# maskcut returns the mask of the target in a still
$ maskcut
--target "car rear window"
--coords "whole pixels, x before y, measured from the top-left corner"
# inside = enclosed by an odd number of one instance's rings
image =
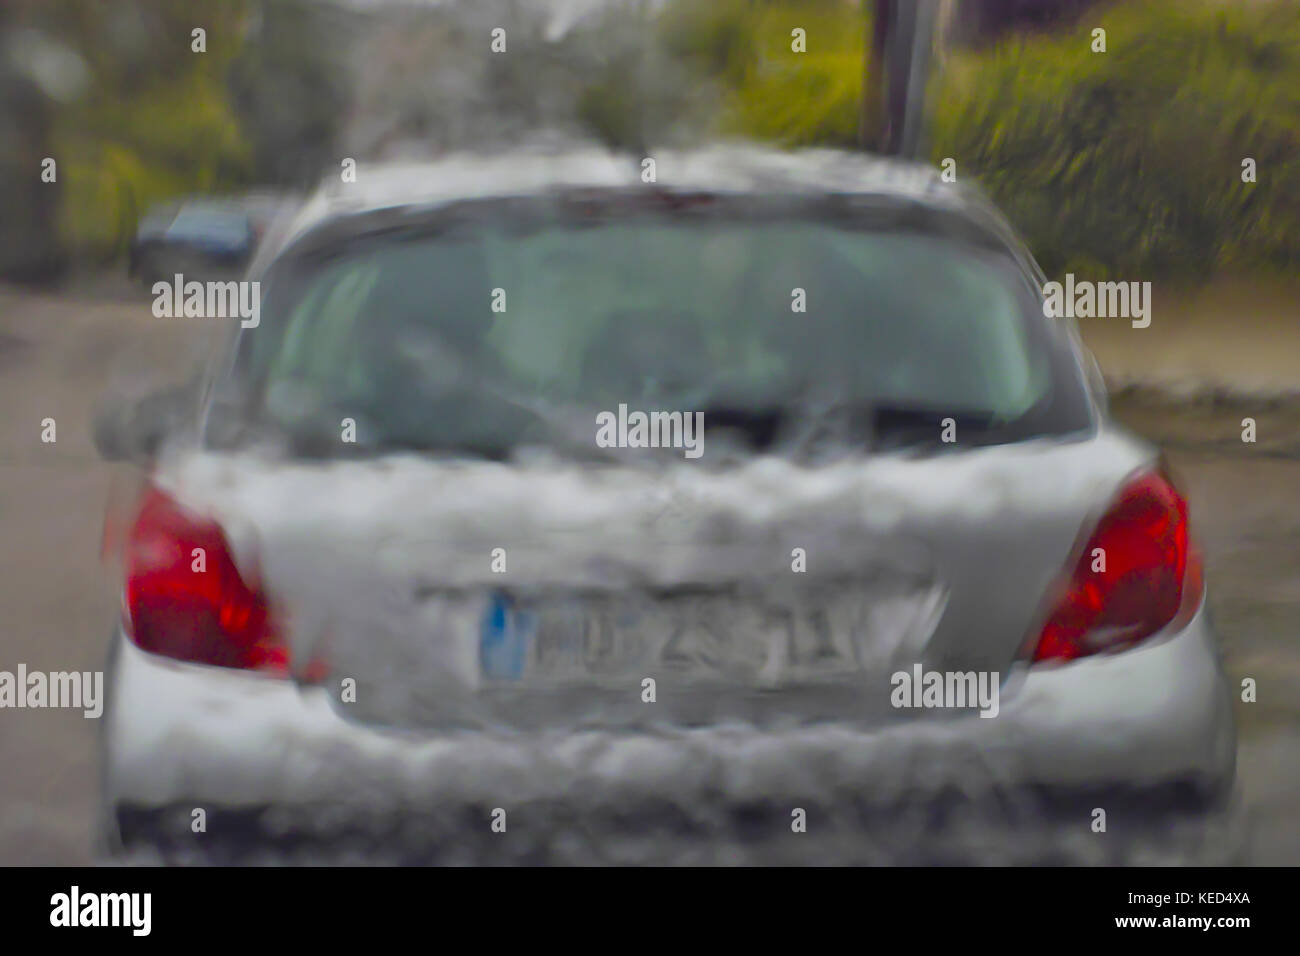
[[[1032,290],[1009,253],[938,230],[872,226],[847,215],[816,215],[795,205],[765,209],[732,201],[651,207],[535,205],[465,209],[440,221],[349,236],[288,258],[269,277],[261,327],[250,331],[245,361],[261,418],[291,432],[351,411],[367,420],[369,436],[379,445],[507,448],[539,437],[533,418],[578,420],[621,404],[644,410],[794,410],[824,400],[843,407],[925,409],[973,415],[998,439],[1075,430],[1089,424],[1076,367],[1046,327]]]

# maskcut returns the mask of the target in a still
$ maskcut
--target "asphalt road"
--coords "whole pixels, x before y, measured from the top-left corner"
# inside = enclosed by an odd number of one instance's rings
[[[90,437],[90,420],[106,392],[139,393],[153,385],[182,380],[217,330],[211,320],[157,319],[151,315],[148,297],[112,279],[60,294],[35,294],[0,285],[0,622],[0,669],[101,670],[119,595],[99,556],[104,508],[116,472],[96,457]],[[1130,399],[1116,402],[1116,416],[1165,444],[1191,495],[1196,530],[1207,552],[1212,601],[1233,681],[1253,676],[1259,684],[1258,703],[1238,704],[1240,805],[1244,862],[1300,865],[1300,492],[1300,405],[1289,403],[1166,405]],[[91,833],[97,795],[96,721],[65,710],[0,710],[0,864],[78,864],[93,860]],[[1261,439],[1253,446],[1240,442],[1240,419],[1249,413],[1258,419]],[[56,442],[41,442],[42,419],[56,419]]]

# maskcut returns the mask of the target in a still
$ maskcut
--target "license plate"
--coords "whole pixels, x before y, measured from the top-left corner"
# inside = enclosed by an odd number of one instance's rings
[[[847,593],[827,597],[806,607],[786,607],[750,598],[721,594],[700,594],[641,600],[606,596],[527,601],[499,595],[491,597],[480,628],[480,668],[487,682],[522,682],[541,685],[575,683],[620,685],[649,676],[773,686],[860,674],[879,660],[886,649],[875,631],[873,609],[862,595]]]

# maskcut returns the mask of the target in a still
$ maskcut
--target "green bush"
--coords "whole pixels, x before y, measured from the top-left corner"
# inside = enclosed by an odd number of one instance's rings
[[[60,233],[66,246],[87,257],[107,257],[120,252],[132,234],[138,217],[155,202],[181,194],[218,192],[245,181],[247,151],[220,86],[199,75],[153,90],[124,101],[104,104],[91,125],[61,116],[56,139],[64,189],[60,212]]]
[[[1206,276],[1212,271],[1291,270],[1300,265],[1300,6],[1293,0],[1261,0],[1239,4],[1216,0],[1130,0],[1097,8],[1064,30],[1012,35],[994,48],[957,54],[946,63],[930,89],[930,156],[956,158],[959,178],[980,181],[1020,229],[1049,273]],[[788,146],[852,146],[856,140],[865,47],[865,16],[861,3],[721,0],[708,4],[677,0],[664,12],[662,38],[681,61],[721,89],[717,130]],[[808,30],[808,53],[790,53],[790,28]],[[1091,53],[1091,29],[1107,30],[1107,53]],[[1258,183],[1241,182],[1242,159],[1257,160]]]
[[[868,20],[860,4],[833,0],[783,1],[756,3],[751,0],[714,0],[706,5],[682,0],[666,9],[660,33],[667,48],[702,74],[710,77],[721,86],[718,133],[750,137],[788,147],[815,146],[852,147],[856,145]],[[792,52],[792,32],[796,27],[805,30],[806,52]]]
[[[250,177],[249,151],[229,102],[225,73],[241,42],[245,3],[233,2],[207,6],[198,12],[187,0],[122,0],[121,4],[88,5],[72,0],[51,0],[34,24],[58,37],[82,58],[91,79],[76,99],[55,109],[52,140],[59,165],[59,235],[62,246],[82,258],[107,259],[121,252],[133,233],[137,217],[153,202],[183,193],[220,191],[243,185]],[[191,31],[196,25],[207,29],[207,53],[191,51]]]
[[[956,158],[959,176],[977,176],[1025,235],[1048,273],[1071,270],[1097,275],[1207,275],[1214,270],[1295,269],[1300,263],[1300,9],[1292,1],[1239,4],[1193,0],[1144,0],[1098,9],[1064,33],[1010,39],[990,51],[959,57],[933,89],[933,158]],[[1107,53],[1091,53],[1091,29],[1106,29]],[[1242,160],[1256,159],[1258,183],[1242,183]]]

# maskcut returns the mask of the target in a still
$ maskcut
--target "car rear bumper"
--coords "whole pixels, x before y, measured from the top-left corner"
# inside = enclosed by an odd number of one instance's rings
[[[920,718],[869,730],[835,723],[774,732],[736,726],[649,733],[568,732],[415,734],[363,726],[339,716],[321,688],[171,661],[142,652],[118,635],[105,717],[104,814],[108,849],[140,859],[455,862],[963,862],[1170,860],[1163,850],[1205,845],[1201,810],[1221,804],[1234,779],[1235,739],[1229,694],[1204,608],[1184,629],[1123,653],[1018,673],[1006,680],[997,717]],[[1196,836],[1169,822],[1195,810]],[[1096,831],[1097,808],[1107,813],[1106,833]],[[794,831],[801,809],[807,832]]]

